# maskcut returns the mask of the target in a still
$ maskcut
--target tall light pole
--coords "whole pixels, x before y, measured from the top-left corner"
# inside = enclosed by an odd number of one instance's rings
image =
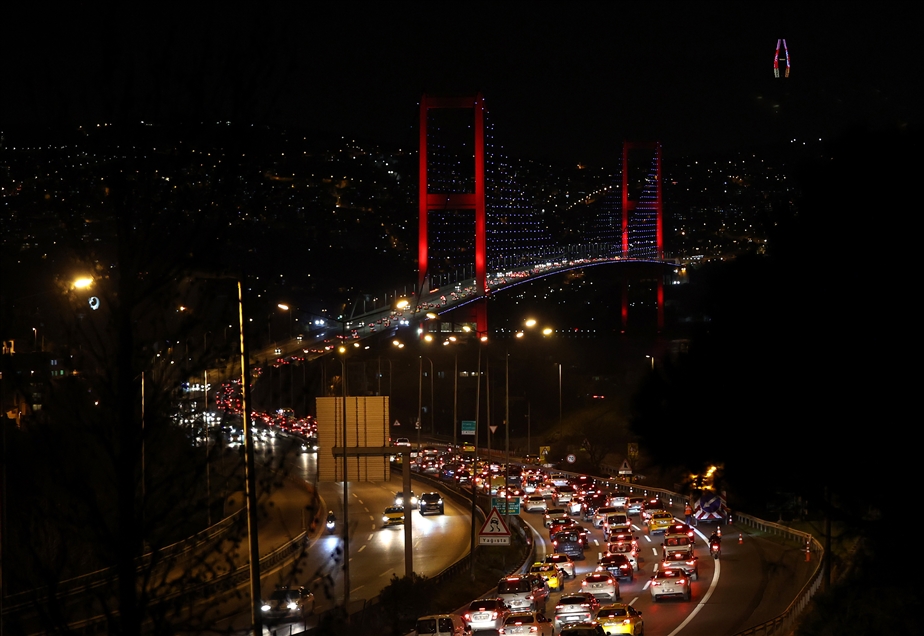
[[[249,379],[249,353],[244,335],[244,316],[242,282],[240,278],[237,280],[240,335],[242,405],[242,419],[244,432],[245,454],[245,489],[247,505],[247,524],[249,541],[250,565],[251,618],[254,636],[262,636],[262,619],[260,589],[257,506],[253,440],[253,434],[249,412],[251,401]]]
[[[342,530],[343,552],[344,594],[344,609],[349,621],[350,579],[349,562],[350,558],[349,541],[349,526],[348,503],[349,489],[348,485],[347,424],[347,374],[346,353],[347,349],[342,343],[339,349],[341,356],[340,360],[342,367],[341,383],[342,387],[342,412],[343,478],[342,496],[343,500],[343,519]],[[345,337],[345,322],[341,322],[342,333]]]
[[[417,434],[417,461],[419,462],[420,458],[421,440],[421,432],[422,424],[421,420],[422,412],[422,384],[423,386],[422,364],[423,356],[419,356],[419,381],[418,408],[416,424]]]
[[[292,337],[292,324],[293,326],[292,317],[292,313],[291,309],[289,305],[282,303],[277,304],[277,306],[280,309],[288,313],[289,317],[289,332],[288,336],[290,340]]]

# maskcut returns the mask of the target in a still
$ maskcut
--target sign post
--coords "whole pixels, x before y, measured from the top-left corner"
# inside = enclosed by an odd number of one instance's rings
[[[492,507],[491,512],[486,519],[479,533],[479,545],[510,545],[510,531],[496,507]]]

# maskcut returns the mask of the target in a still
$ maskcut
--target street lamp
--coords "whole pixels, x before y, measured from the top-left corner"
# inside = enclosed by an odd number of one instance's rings
[[[282,303],[277,304],[277,306],[280,309],[287,312],[289,315],[289,338],[292,339],[292,313],[291,309],[289,305]]]

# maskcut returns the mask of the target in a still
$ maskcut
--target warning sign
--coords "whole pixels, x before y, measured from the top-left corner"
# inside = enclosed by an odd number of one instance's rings
[[[496,508],[492,508],[491,512],[486,519],[479,534],[479,545],[509,545],[510,541],[510,532],[508,527]]]
[[[620,475],[632,475],[632,470],[629,464],[627,459],[624,460],[618,471]]]

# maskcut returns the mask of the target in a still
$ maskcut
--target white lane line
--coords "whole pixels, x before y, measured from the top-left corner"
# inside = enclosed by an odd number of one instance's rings
[[[720,564],[719,560],[715,560],[715,566],[713,578],[709,588],[703,598],[680,625],[667,636],[674,636],[680,632],[706,604],[717,586],[720,575]],[[700,535],[705,542],[706,539],[705,535],[697,529],[695,529],[696,534]]]
[[[708,601],[717,585],[720,572],[720,565],[717,560],[713,580],[707,592],[703,598],[680,625],[667,636],[674,636],[680,632],[699,612],[705,605]]]
[[[367,547],[366,544],[363,544],[357,551],[357,552],[361,552],[362,551]]]
[[[631,605],[629,606],[634,605],[634,604],[639,598],[640,597],[635,597],[627,604]]]
[[[645,537],[648,542],[650,542],[652,541],[651,536],[646,534]]]

